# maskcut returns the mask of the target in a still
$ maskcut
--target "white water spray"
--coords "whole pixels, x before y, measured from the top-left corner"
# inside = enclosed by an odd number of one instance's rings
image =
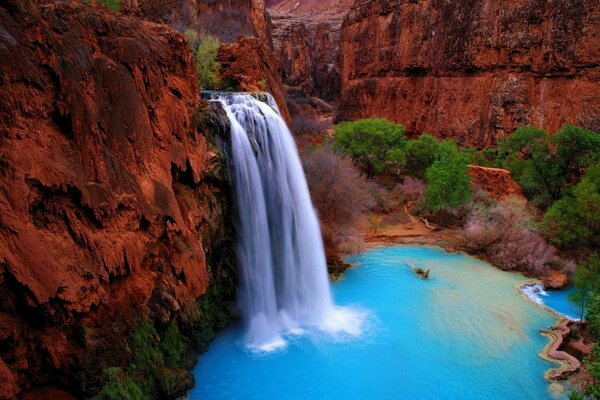
[[[213,94],[213,101],[221,101],[231,124],[231,152],[229,162],[238,211],[237,242],[237,255],[240,272],[239,306],[247,331],[246,338],[250,346],[268,350],[283,343],[282,334],[296,331],[303,326],[318,326],[327,330],[345,330],[353,334],[361,323],[351,318],[331,328],[331,324],[343,313],[335,312],[329,287],[324,250],[318,219],[310,198],[308,188],[295,143],[271,96],[266,94],[266,102],[261,101],[251,94]],[[352,325],[346,329],[343,324]]]

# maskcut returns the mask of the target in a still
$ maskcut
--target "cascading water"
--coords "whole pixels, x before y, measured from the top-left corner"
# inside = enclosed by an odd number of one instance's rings
[[[231,142],[229,160],[231,177],[233,182],[238,212],[237,240],[237,256],[240,269],[239,307],[246,325],[246,338],[250,346],[266,349],[283,343],[282,334],[306,326],[330,326],[343,318],[343,310],[334,310],[328,281],[324,251],[318,219],[310,198],[308,188],[295,143],[271,96],[267,94],[265,103],[250,94],[222,94],[214,93],[211,100],[221,102],[231,123]]]

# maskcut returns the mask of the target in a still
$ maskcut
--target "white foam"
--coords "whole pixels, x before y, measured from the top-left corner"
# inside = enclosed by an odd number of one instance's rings
[[[358,337],[362,336],[366,328],[368,311],[350,307],[343,307],[335,306],[323,323],[318,326],[323,331],[332,336],[345,336]]]

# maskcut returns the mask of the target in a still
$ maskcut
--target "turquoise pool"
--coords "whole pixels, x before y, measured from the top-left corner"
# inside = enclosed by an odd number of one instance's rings
[[[559,399],[566,396],[554,385],[554,392],[543,378],[544,371],[554,366],[537,355],[548,341],[538,331],[555,323],[554,317],[521,297],[515,287],[524,277],[500,271],[479,260],[460,254],[449,254],[437,248],[417,246],[397,246],[371,250],[349,259],[361,266],[347,271],[344,279],[332,285],[335,303],[342,308],[340,322],[354,326],[339,333],[334,329],[315,327],[296,330],[285,337],[285,342],[272,352],[253,352],[242,345],[242,332],[234,327],[219,335],[201,357],[194,372],[198,385],[190,393],[190,399],[324,399],[503,399]],[[409,265],[431,269],[431,280],[424,281],[415,276]]]

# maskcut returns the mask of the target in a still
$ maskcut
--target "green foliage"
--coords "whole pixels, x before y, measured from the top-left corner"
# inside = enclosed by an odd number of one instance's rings
[[[449,211],[453,210],[467,203],[472,198],[471,179],[468,173],[468,160],[463,156],[454,154],[449,150],[444,157],[434,163],[426,172],[426,178],[429,185],[425,193],[425,203],[426,207],[435,212],[442,210]]]
[[[131,368],[134,373],[142,373],[160,368],[164,365],[164,361],[162,355],[158,350],[158,346],[160,338],[153,325],[152,325],[144,319],[139,319],[133,329],[130,341],[130,347],[132,358]]]
[[[600,160],[600,135],[586,129],[566,124],[560,131],[553,136],[542,130],[531,126],[525,126],[517,129],[509,139],[500,143],[498,163],[511,170],[513,176],[522,186],[526,195],[537,204],[546,206],[561,198],[567,183],[578,180],[580,171]]]
[[[196,64],[198,79],[198,84],[201,89],[215,89],[219,88],[221,81],[219,74],[221,66],[217,59],[220,42],[216,36],[205,34],[200,35],[195,31],[191,30],[187,30],[185,34],[189,44],[193,51]]]
[[[160,346],[166,366],[172,368],[176,368],[179,364],[187,348],[187,346],[184,339],[175,323],[171,323],[165,333]]]
[[[428,134],[424,133],[418,139],[409,141],[406,145],[406,161],[407,159],[406,167],[411,174],[419,176],[423,176],[426,169],[430,167],[438,158],[438,153],[439,143],[434,137]]]
[[[579,308],[582,315],[585,310],[586,320],[590,328],[590,332],[593,340],[597,343],[600,341],[600,254],[594,253],[584,262],[577,266],[575,280],[576,295],[572,299],[575,305]],[[597,345],[593,348],[591,355],[584,360],[584,364],[592,379],[585,382],[585,385],[580,392],[573,392],[569,398],[573,400],[584,399],[592,399],[596,400],[600,399],[600,351]]]
[[[579,264],[576,269],[575,274],[574,286],[575,290],[569,297],[569,299],[577,308],[580,314],[580,319],[583,320],[584,314],[594,295],[600,291],[600,257],[598,253],[594,253],[586,261]]]
[[[112,10],[112,11],[119,12],[120,8],[120,0],[101,0],[101,2],[105,4],[108,8]]]
[[[103,387],[99,394],[94,397],[95,400],[143,400],[150,399],[131,378],[128,377],[120,368],[112,367],[113,368],[108,368],[104,371],[107,377],[107,382]]]
[[[573,190],[551,206],[546,213],[542,224],[542,228],[547,236],[560,247],[576,247],[594,244],[600,234],[600,163],[588,168],[584,177],[573,189]]]
[[[391,123],[383,119],[364,119],[356,121],[339,123],[335,128],[334,147],[351,157],[356,164],[371,178],[375,173],[396,172],[405,165],[405,139],[404,135],[405,129],[402,125]]]

